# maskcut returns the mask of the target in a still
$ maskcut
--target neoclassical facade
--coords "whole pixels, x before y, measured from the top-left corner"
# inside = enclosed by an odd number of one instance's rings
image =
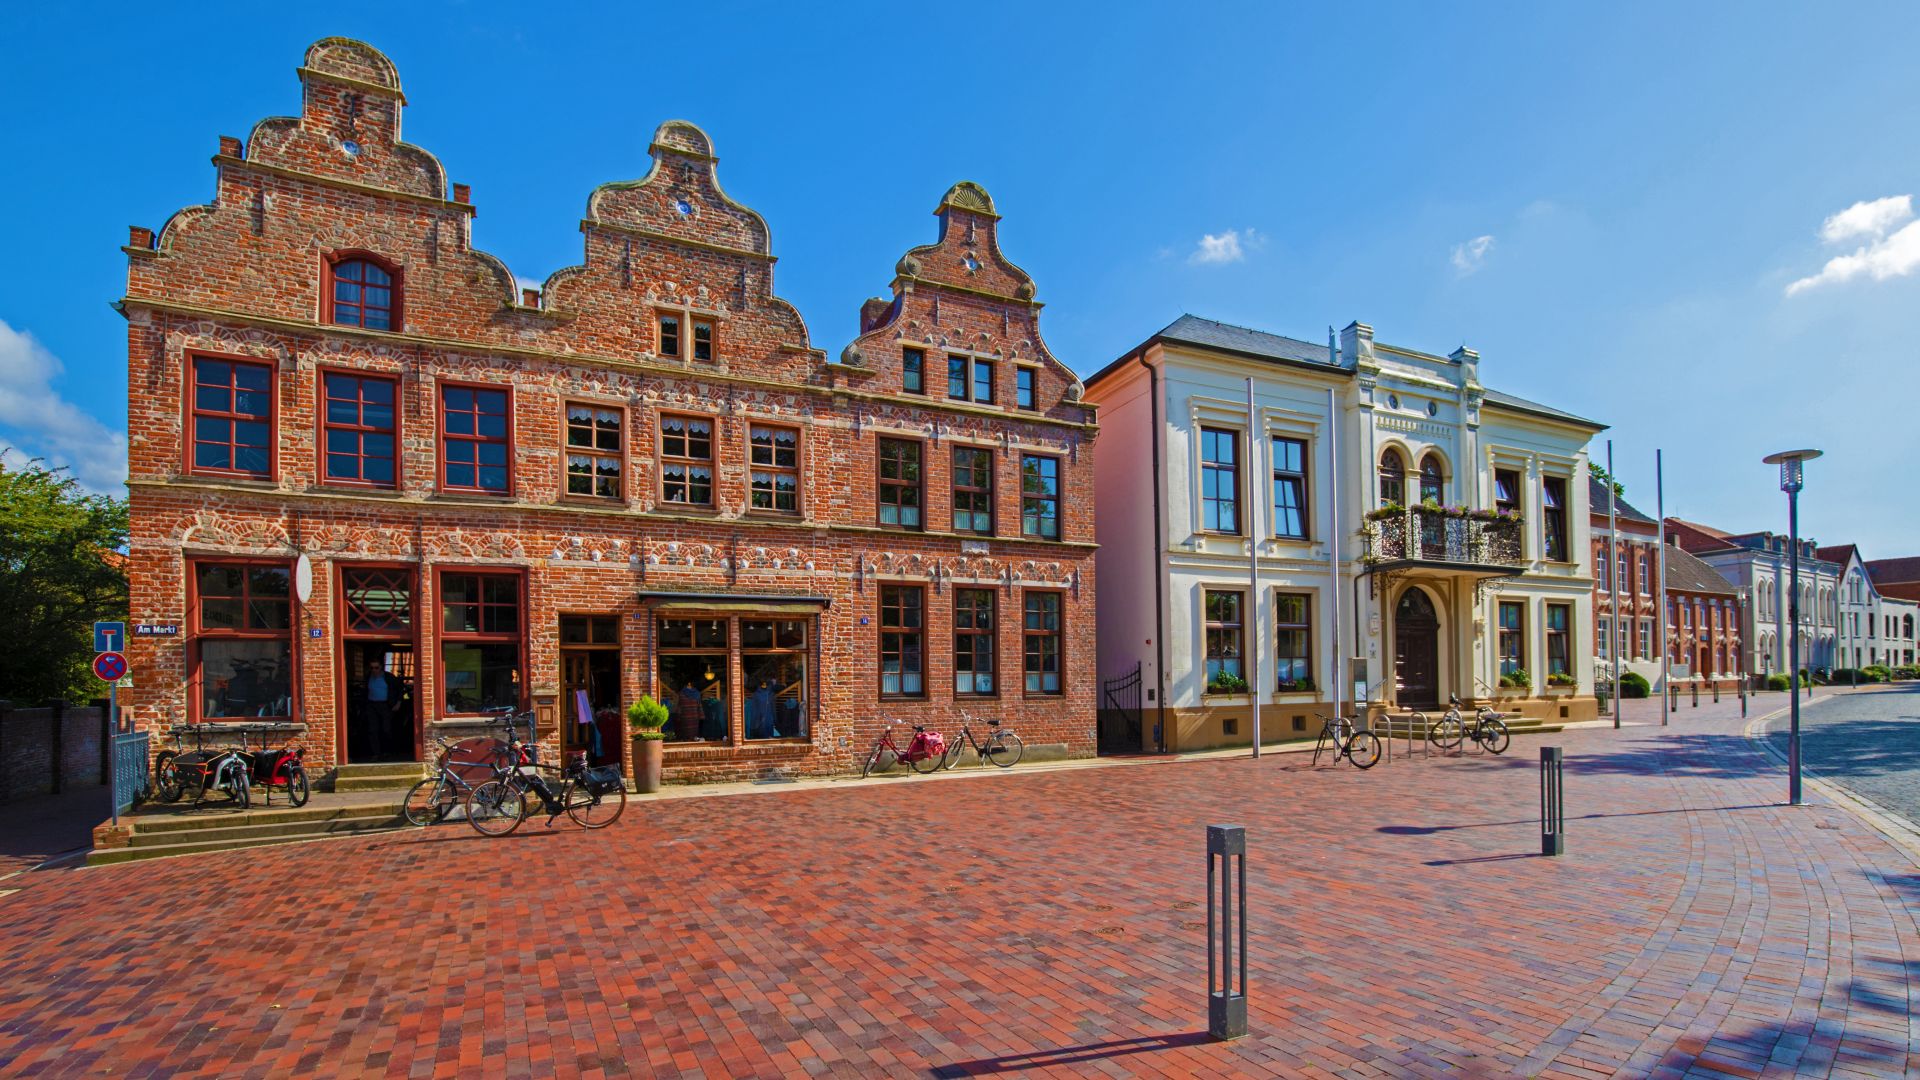
[[[1485,387],[1472,349],[1441,356],[1377,342],[1367,324],[1349,324],[1335,347],[1184,315],[1088,380],[1087,398],[1101,406],[1102,448],[1096,467],[1101,576],[1138,584],[1102,596],[1099,671],[1104,680],[1142,679],[1146,748],[1184,749],[1251,742],[1256,701],[1264,740],[1308,737],[1338,695],[1350,706],[1358,689],[1373,708],[1433,708],[1455,695],[1545,717],[1592,718],[1592,591],[1587,446],[1602,425]]]
[[[1700,523],[1669,517],[1665,523],[1671,540],[1707,564],[1734,585],[1745,602],[1740,642],[1744,653],[1744,670],[1760,679],[1790,670],[1792,635],[1797,632],[1801,667],[1813,672],[1837,666],[1839,659],[1840,567],[1820,557],[1817,544],[1803,538],[1799,555],[1799,626],[1794,629],[1789,600],[1792,554],[1790,538],[1770,532],[1734,534]]]
[[[827,772],[849,766],[886,720],[949,723],[957,707],[1013,721],[1030,744],[1093,752],[1093,407],[1040,337],[1034,282],[1000,251],[998,210],[979,185],[958,183],[937,202],[937,237],[899,260],[887,296],[864,303],[857,340],[833,353],[815,347],[798,312],[775,293],[768,223],[721,190],[713,141],[690,122],[660,124],[638,179],[601,185],[586,197],[582,260],[529,289],[473,242],[474,203],[433,154],[400,139],[404,95],[393,63],[365,43],[335,38],[313,44],[300,67],[301,111],[219,140],[214,200],[130,233],[127,293],[131,508],[132,717],[155,732],[205,720],[266,719],[303,722],[312,755],[326,762],[419,761],[436,735],[500,707],[535,709],[543,741],[618,760],[629,745],[623,707],[647,692],[670,706],[667,774],[684,778]]]

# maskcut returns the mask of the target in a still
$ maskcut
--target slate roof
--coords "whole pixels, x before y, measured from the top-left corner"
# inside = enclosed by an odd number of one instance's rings
[[[1844,566],[1850,561],[1850,557],[1857,551],[1856,544],[1843,544],[1820,547],[1816,549],[1816,555],[1820,560]]]
[[[1606,429],[1607,425],[1561,410],[1512,395],[1488,389],[1484,395],[1486,403],[1522,412],[1530,413],[1564,421],[1591,428],[1597,431]]]
[[[1703,593],[1737,595],[1737,588],[1713,568],[1682,548],[1670,543],[1667,547],[1666,567],[1667,589]]]
[[[1602,481],[1589,473],[1589,500],[1591,514],[1598,518],[1604,518],[1607,512],[1608,488]],[[1648,524],[1657,524],[1654,519],[1640,511],[1623,498],[1616,497],[1614,505],[1615,513],[1619,520],[1640,522]]]
[[[1876,585],[1907,583],[1920,583],[1920,557],[1902,557],[1869,561],[1864,564],[1870,577]]]

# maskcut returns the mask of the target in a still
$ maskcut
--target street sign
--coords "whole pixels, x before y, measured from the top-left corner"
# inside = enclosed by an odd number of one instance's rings
[[[97,678],[110,683],[115,682],[127,674],[128,666],[124,655],[116,651],[101,651],[93,661],[93,671]]]
[[[122,621],[96,621],[92,624],[95,653],[105,653],[118,651],[125,646],[125,627]]]
[[[177,636],[179,632],[179,624],[136,624],[133,629],[133,636],[149,637],[156,636]]]

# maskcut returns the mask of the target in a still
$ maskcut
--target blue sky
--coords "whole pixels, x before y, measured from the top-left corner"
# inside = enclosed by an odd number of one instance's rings
[[[366,6],[92,6],[12,5],[0,18],[8,215],[0,223],[0,442],[69,462],[89,484],[112,485],[123,462],[125,328],[107,305],[123,291],[125,231],[209,198],[216,138],[299,107],[294,70],[310,40],[336,34],[367,39],[395,59],[410,100],[403,131],[474,188],[477,243],[530,280],[579,260],[578,221],[592,185],[645,172],[647,139],[663,119],[693,119],[716,139],[723,184],[773,225],[778,289],[806,315],[817,346],[835,351],[854,334],[860,300],[883,292],[900,252],[931,237],[934,202],[958,178],[984,183],[1004,213],[1003,247],[1038,280],[1050,346],[1087,374],[1185,311],[1314,340],[1357,317],[1383,341],[1444,353],[1463,343],[1480,350],[1488,384],[1606,421],[1631,498],[1652,512],[1654,447],[1666,448],[1668,511],[1738,530],[1784,526],[1784,504],[1762,454],[1803,444],[1823,448],[1802,503],[1805,530],[1825,542],[1858,541],[1870,558],[1920,553],[1914,369],[1920,299],[1920,138],[1920,22],[1905,5],[1339,5],[1333,12],[1278,4],[873,6],[452,3]]]

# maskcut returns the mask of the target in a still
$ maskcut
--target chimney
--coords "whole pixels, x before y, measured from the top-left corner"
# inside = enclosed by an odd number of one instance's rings
[[[155,234],[150,228],[133,224],[129,229],[128,247],[144,249],[153,249],[155,242]]]
[[[244,156],[241,140],[235,137],[223,135],[219,137],[219,151],[221,156],[239,159]]]
[[[540,290],[532,288],[522,288],[522,305],[531,308],[536,308],[540,306],[541,294]]]
[[[452,184],[453,200],[457,203],[465,204],[470,203],[470,185],[461,183]]]
[[[1340,357],[1344,364],[1356,365],[1373,362],[1373,327],[1357,321],[1348,324],[1340,333]]]

